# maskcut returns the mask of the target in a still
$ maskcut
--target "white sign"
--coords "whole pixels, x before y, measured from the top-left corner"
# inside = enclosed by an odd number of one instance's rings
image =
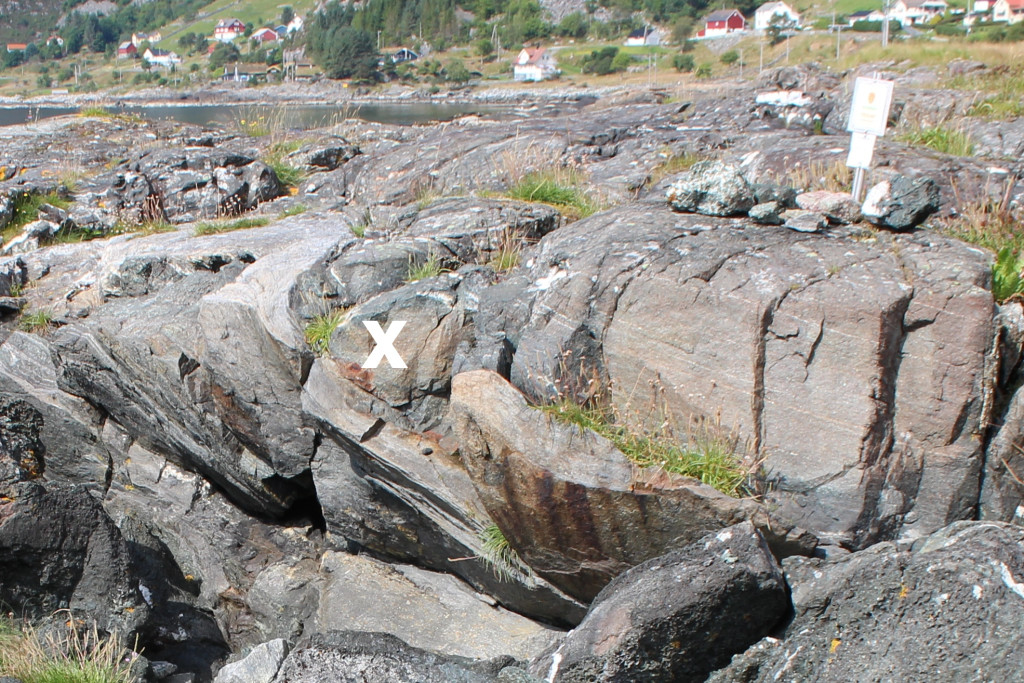
[[[871,134],[854,132],[851,137],[851,142],[850,149],[846,165],[852,168],[870,169],[876,140],[876,136]]]
[[[847,130],[854,133],[867,133],[879,137],[884,136],[886,128],[893,95],[894,82],[875,78],[858,77],[855,82],[851,111]]]

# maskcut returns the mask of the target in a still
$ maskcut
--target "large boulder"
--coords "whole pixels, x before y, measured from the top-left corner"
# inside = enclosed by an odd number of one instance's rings
[[[795,558],[785,563],[786,579],[791,585],[795,615],[781,640],[767,638],[710,679],[716,683],[749,683],[785,680],[803,681],[896,680],[1014,680],[1024,666],[1024,655],[1018,646],[1024,632],[1024,529],[997,523],[959,522],[928,537],[911,552],[886,543],[830,561]]]
[[[523,395],[496,373],[482,370],[458,374],[453,383],[451,406],[462,457],[486,509],[524,562],[537,573],[571,595],[588,602],[612,579],[628,568],[743,520],[755,520],[761,529],[771,527],[767,511],[753,500],[732,498],[691,478],[641,468],[630,461],[602,436],[563,424],[527,405]],[[779,540],[787,531],[779,524],[772,535]]]
[[[781,517],[838,543],[861,547],[881,538],[916,537],[973,514],[977,500],[987,395],[986,364],[994,333],[989,257],[979,250],[930,232],[865,235],[842,227],[821,235],[675,213],[659,202],[611,210],[560,229],[543,240],[530,263],[506,287],[485,289],[475,321],[479,339],[487,338],[490,325],[500,326],[514,351],[510,379],[535,402],[552,401],[591,381],[607,388],[620,415],[646,410],[677,418],[708,416],[747,440],[775,482],[768,494]]]
[[[787,591],[781,570],[761,536],[750,523],[743,523],[712,534],[685,548],[648,561],[617,577],[596,597],[584,621],[530,665],[533,673],[555,682],[635,681],[668,682],[702,681],[713,671],[729,661],[730,655],[741,652],[765,635],[785,614],[789,606]]]

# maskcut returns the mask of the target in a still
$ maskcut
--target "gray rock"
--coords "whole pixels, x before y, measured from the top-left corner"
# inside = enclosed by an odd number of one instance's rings
[[[940,208],[940,196],[939,189],[935,182],[929,178],[920,178],[914,179],[904,176],[898,176],[873,186],[869,191],[862,206],[863,217],[875,225],[896,230],[909,230],[920,224]]]
[[[1014,680],[1024,664],[1024,657],[1016,646],[1024,623],[1024,589],[1018,579],[1024,574],[1024,529],[995,523],[957,522],[915,545],[915,552],[900,551],[885,542],[832,562],[795,558],[785,563],[786,577],[791,586],[795,616],[781,641],[765,640],[710,678],[716,683],[749,683],[775,681],[924,680],[962,681]]]
[[[666,195],[669,203],[675,211],[692,212],[713,216],[732,216],[746,213],[754,204],[753,192],[745,178],[736,166],[716,161],[703,161],[695,164],[668,188]]]
[[[798,209],[791,209],[783,212],[781,215],[784,227],[800,232],[809,233],[813,233],[818,232],[828,226],[828,221],[825,216],[817,212]]]
[[[361,556],[327,551],[321,561],[321,568],[325,578],[320,587],[320,598],[315,631],[352,630],[392,634],[412,646],[440,654],[482,659],[510,655],[522,661],[537,656],[558,632],[497,606],[451,575],[428,571],[407,565],[390,565]]]
[[[166,679],[176,673],[178,669],[178,665],[165,661],[153,661],[155,662],[150,662],[149,671],[153,678],[160,680]]]
[[[816,191],[802,193],[796,197],[796,204],[799,208],[825,215],[830,221],[840,224],[857,223],[861,218],[861,211],[860,207],[850,194],[846,193],[823,191]]]
[[[994,334],[989,255],[931,232],[900,235],[880,231],[869,238],[833,228],[830,238],[670,212],[668,206],[646,203],[612,210],[562,228],[542,240],[530,265],[503,289],[485,289],[476,318],[479,340],[493,326],[504,330],[514,351],[512,382],[538,404],[568,395],[591,379],[606,387],[620,415],[652,408],[674,416],[712,415],[752,445],[776,480],[769,497],[794,526],[831,537],[833,543],[859,547],[879,539],[921,535],[975,513],[981,461],[982,407],[986,400],[986,358]]]
[[[304,167],[308,171],[332,171],[349,161],[361,153],[360,148],[342,138],[330,138],[305,145],[287,156],[293,164]]]
[[[287,642],[282,639],[276,639],[259,645],[254,648],[243,658],[233,663],[226,664],[218,673],[213,683],[271,683],[275,678],[289,650]]]
[[[787,591],[781,570],[761,536],[750,523],[742,523],[710,535],[685,548],[645,562],[619,576],[596,597],[584,621],[530,665],[532,674],[565,683],[600,681],[700,681],[768,633],[788,609]]]
[[[419,683],[492,683],[499,672],[490,667],[459,658],[444,657],[408,645],[397,638],[385,634],[348,631],[334,631],[314,635],[308,642],[298,645],[285,661],[276,679],[276,683],[321,683],[328,681],[339,683],[394,683],[398,681],[415,681]]]
[[[784,210],[782,204],[776,201],[770,201],[757,204],[749,210],[748,215],[751,219],[760,224],[769,225],[780,225],[784,222],[781,215]]]
[[[584,601],[592,599],[611,579],[632,566],[697,540],[707,533],[750,519],[781,541],[790,529],[772,525],[765,509],[752,500],[731,498],[693,479],[658,471],[645,470],[631,462],[602,436],[559,423],[527,405],[524,397],[501,377],[487,370],[462,373],[453,380],[451,403],[453,419],[461,454],[485,506],[523,562],[554,585]]]
[[[765,203],[775,202],[780,205],[782,209],[795,208],[797,192],[795,188],[785,185],[769,182],[759,182],[751,184],[751,188],[754,194],[755,201],[760,204]]]

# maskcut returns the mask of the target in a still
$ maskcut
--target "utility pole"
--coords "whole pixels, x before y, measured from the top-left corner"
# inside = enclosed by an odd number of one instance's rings
[[[842,27],[836,23],[835,18],[835,13],[833,13],[833,25],[837,32],[836,55],[836,61],[838,64],[840,57],[840,46]]]
[[[740,78],[742,81],[743,75],[744,63],[743,50],[740,48],[739,53]]]
[[[377,30],[377,51],[380,52],[381,46],[381,30]]]
[[[889,0],[883,0],[883,14],[882,37],[882,47],[887,49],[889,40]]]
[[[763,72],[763,62],[764,42],[763,37],[759,44],[760,49],[759,66],[759,74]]]

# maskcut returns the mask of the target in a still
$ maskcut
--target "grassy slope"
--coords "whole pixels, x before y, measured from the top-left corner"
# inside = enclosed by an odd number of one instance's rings
[[[257,28],[266,25],[278,25],[282,9],[286,6],[291,6],[296,14],[305,17],[316,5],[316,0],[215,0],[203,8],[195,17],[176,20],[159,29],[164,39],[160,43],[160,47],[167,49],[177,49],[177,41],[181,34],[191,32],[212,36],[214,28],[220,19],[236,18],[246,23],[251,23]]]

